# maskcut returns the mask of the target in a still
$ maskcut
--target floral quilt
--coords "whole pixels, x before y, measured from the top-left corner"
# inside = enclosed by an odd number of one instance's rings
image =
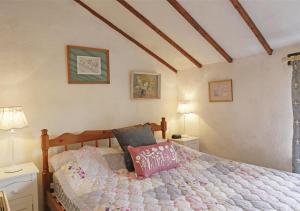
[[[177,156],[181,166],[167,171],[162,171],[142,180],[136,178],[134,173],[129,173],[123,169],[102,177],[100,172],[94,177],[89,177],[77,166],[70,165],[66,168],[61,169],[55,172],[54,177],[54,187],[58,198],[64,206],[66,210],[98,211],[110,211],[114,210],[133,211],[140,211],[144,210],[155,211],[172,211],[176,210],[180,211],[191,210],[252,210],[280,210],[284,211],[291,210],[300,210],[300,175],[256,166],[223,159],[189,149],[183,146],[176,145]],[[86,188],[78,188],[74,189],[74,183],[81,187],[91,187],[88,192]],[[66,169],[73,170],[66,175]]]

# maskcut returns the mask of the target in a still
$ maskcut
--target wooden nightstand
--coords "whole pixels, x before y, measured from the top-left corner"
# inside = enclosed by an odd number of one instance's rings
[[[0,190],[6,194],[9,204],[11,211],[15,211],[19,210],[26,211],[38,211],[38,200],[37,177],[37,173],[39,172],[36,166],[32,163],[18,164],[23,170],[19,172],[13,173],[4,173],[5,168],[0,168]]]
[[[183,137],[179,139],[169,139],[179,144],[189,147],[198,151],[199,151],[199,138],[197,137]]]

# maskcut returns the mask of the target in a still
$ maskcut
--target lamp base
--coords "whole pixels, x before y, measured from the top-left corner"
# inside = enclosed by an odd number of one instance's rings
[[[4,169],[4,173],[15,173],[19,172],[23,170],[22,168],[16,165],[14,165],[9,167],[8,167]]]

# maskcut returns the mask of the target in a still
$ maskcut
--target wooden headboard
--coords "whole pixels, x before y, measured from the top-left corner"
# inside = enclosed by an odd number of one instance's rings
[[[64,151],[68,150],[68,146],[74,144],[81,144],[82,147],[85,142],[95,141],[95,146],[98,147],[98,141],[104,140],[109,142],[109,147],[111,147],[111,139],[115,137],[112,132],[112,129],[108,130],[91,130],[85,131],[79,134],[65,133],[55,138],[49,138],[48,130],[43,128],[41,136],[41,143],[43,162],[42,178],[43,182],[44,202],[45,207],[47,208],[47,203],[49,207],[55,206],[49,204],[50,189],[50,183],[53,181],[52,174],[49,170],[48,158],[48,154],[49,148],[53,147],[64,146]],[[149,123],[153,132],[160,131],[162,132],[162,138],[166,138],[167,124],[166,119],[163,117],[161,120],[160,124],[153,123]],[[140,124],[132,126],[130,127],[140,127],[144,125]],[[53,201],[50,203],[54,203]]]

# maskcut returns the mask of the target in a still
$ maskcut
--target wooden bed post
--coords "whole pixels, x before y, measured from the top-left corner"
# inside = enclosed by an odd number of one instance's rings
[[[161,122],[162,137],[164,140],[166,138],[167,124],[166,119],[165,121],[165,117],[162,117]]]
[[[48,130],[46,129],[41,130],[42,133],[41,138],[41,143],[43,160],[42,173],[43,191],[44,195],[43,193],[44,200],[43,198],[44,204],[45,211],[46,210],[48,210],[47,201],[47,191],[51,190],[50,189],[49,173],[48,160],[49,139],[48,132],[47,134]]]

